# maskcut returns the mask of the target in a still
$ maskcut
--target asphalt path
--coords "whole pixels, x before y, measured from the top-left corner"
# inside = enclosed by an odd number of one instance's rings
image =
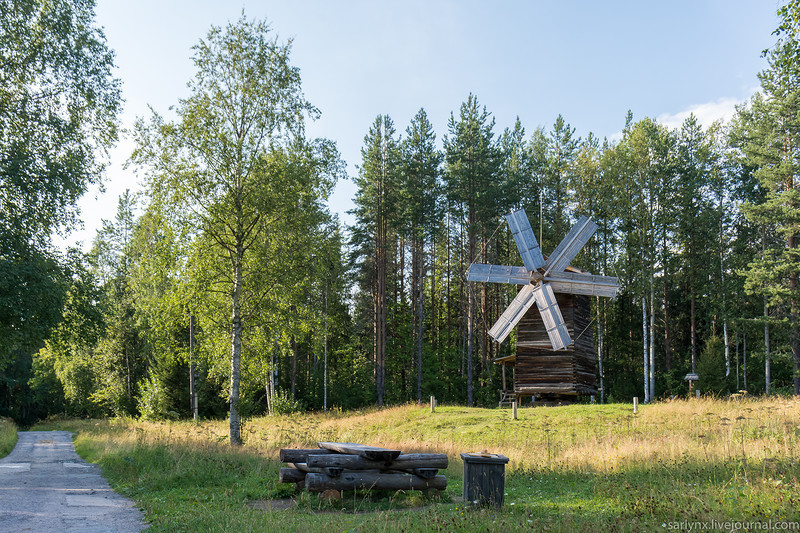
[[[129,533],[141,531],[147,527],[142,513],[131,500],[114,492],[102,476],[98,466],[87,463],[76,454],[70,432],[62,431],[19,431],[19,440],[13,451],[0,461],[0,532],[45,532],[49,533],[78,531],[88,533]]]

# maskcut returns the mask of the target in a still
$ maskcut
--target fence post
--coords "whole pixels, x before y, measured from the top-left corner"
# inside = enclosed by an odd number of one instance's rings
[[[633,400],[633,413],[636,414],[638,413],[638,397],[634,397]]]
[[[430,396],[430,412],[433,413],[435,412],[435,407],[436,403],[435,396],[431,395],[433,396]]]
[[[512,401],[512,420],[517,420],[517,401],[516,399]]]

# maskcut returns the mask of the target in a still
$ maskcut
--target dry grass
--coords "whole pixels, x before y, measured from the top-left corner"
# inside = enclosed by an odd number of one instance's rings
[[[644,405],[635,416],[630,405],[579,405],[566,407],[519,409],[519,419],[512,422],[509,410],[440,406],[433,415],[427,406],[407,405],[382,410],[253,418],[243,425],[244,447],[229,446],[227,421],[153,423],[128,419],[60,422],[57,427],[78,432],[76,444],[80,454],[101,464],[114,485],[138,500],[158,531],[220,530],[266,531],[305,530],[425,531],[427,523],[445,531],[460,531],[531,528],[542,530],[662,530],[661,524],[672,520],[751,519],[800,520],[800,400],[779,398],[740,400],[695,399]],[[451,457],[446,500],[424,511],[399,511],[394,496],[377,508],[363,498],[344,514],[314,515],[316,499],[300,498],[299,509],[261,514],[243,508],[250,499],[270,499],[292,488],[277,483],[278,449],[285,447],[314,447],[318,441],[350,441],[416,452],[446,453]],[[456,503],[446,503],[449,497],[458,498],[462,487],[460,453],[485,450],[510,457],[506,480],[506,505],[502,513],[468,513]],[[397,512],[388,523],[383,512]]]
[[[318,441],[360,442],[412,452],[434,451],[456,457],[463,452],[487,450],[509,456],[511,469],[533,470],[554,467],[608,472],[657,459],[664,461],[692,460],[699,463],[732,460],[754,461],[800,461],[800,399],[743,399],[732,401],[703,399],[658,403],[642,407],[636,416],[627,404],[520,409],[518,420],[512,421],[508,410],[440,406],[433,415],[428,408],[411,405],[352,413],[306,414],[254,418],[246,421],[242,434],[245,444],[244,452],[277,459],[278,449],[286,447],[314,447]],[[77,430],[92,433],[116,448],[146,443],[191,446],[203,449],[227,447],[228,426],[226,421],[178,422],[148,422],[129,419],[77,423]]]

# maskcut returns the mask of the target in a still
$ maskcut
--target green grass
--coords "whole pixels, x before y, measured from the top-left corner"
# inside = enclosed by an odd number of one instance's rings
[[[510,421],[510,411],[442,406],[432,415],[428,408],[414,405],[357,412],[254,418],[244,424],[245,446],[237,449],[228,446],[226,421],[146,423],[134,420],[70,421],[37,427],[75,431],[77,452],[90,461],[99,463],[114,488],[136,500],[156,531],[498,531],[524,529],[562,531],[665,531],[667,522],[773,520],[800,521],[800,401],[780,399],[727,401],[706,399],[647,405],[634,416],[630,405],[575,406],[552,408],[520,409],[519,421]],[[414,451],[448,453],[448,489],[440,497],[405,491],[383,493],[347,492],[342,503],[324,504],[315,496],[278,483],[278,450],[282,447],[307,447],[324,440],[360,442]],[[507,455],[505,506],[501,510],[471,509],[460,501],[463,468],[458,453],[484,450]],[[250,502],[292,497],[296,503],[287,510],[264,511],[251,508]]]
[[[15,446],[18,439],[17,432],[17,427],[11,419],[4,418],[0,418],[0,458],[4,457],[10,453]]]

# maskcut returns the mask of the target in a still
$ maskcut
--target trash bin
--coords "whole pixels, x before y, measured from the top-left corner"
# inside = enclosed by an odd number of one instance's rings
[[[504,471],[509,459],[503,455],[487,453],[461,453],[464,466],[463,487],[463,498],[466,503],[473,502],[482,505],[488,505],[500,508],[503,504],[504,498]]]

